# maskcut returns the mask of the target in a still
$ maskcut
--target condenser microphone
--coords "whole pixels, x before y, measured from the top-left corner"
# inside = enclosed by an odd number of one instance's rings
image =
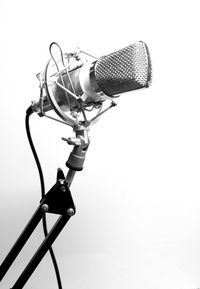
[[[117,97],[126,92],[142,88],[149,87],[152,79],[152,69],[149,51],[147,46],[144,42],[140,41],[117,51],[101,57],[97,59],[82,51],[74,53],[63,54],[59,46],[55,43],[60,50],[60,60],[57,62],[53,56],[46,67],[45,71],[39,75],[42,80],[43,93],[42,104],[42,109],[40,104],[40,113],[42,114],[50,110],[54,109],[61,118],[66,122],[66,112],[77,113],[83,112],[90,108],[99,108],[105,100]]]
[[[147,46],[144,42],[139,41],[122,49],[104,56],[97,58],[81,50],[69,53],[63,53],[59,45],[53,42],[50,46],[50,51],[51,57],[44,69],[38,76],[40,83],[40,101],[32,103],[32,109],[41,116],[45,116],[68,125],[72,127],[75,133],[75,137],[63,138],[70,145],[74,145],[74,148],[69,157],[66,163],[67,167],[73,171],[82,171],[86,153],[91,139],[88,136],[88,132],[92,124],[96,123],[105,112],[116,105],[115,98],[128,92],[147,87],[150,85],[152,78],[152,69],[149,51]],[[52,54],[52,46],[56,46],[56,53]],[[59,119],[52,116],[51,112],[56,113]],[[69,180],[71,176],[69,172]]]
[[[106,96],[113,97],[129,91],[135,90],[149,86],[151,81],[151,64],[149,52],[146,44],[140,41],[108,55],[100,57],[98,60],[84,64],[81,68],[73,70],[69,72],[76,94],[82,96],[84,95],[84,105],[88,105],[92,102],[97,103],[104,100]],[[58,86],[55,86],[54,91],[61,103],[66,103],[63,107],[64,109],[68,109],[65,92]],[[68,79],[67,73],[63,73],[62,76],[66,87],[72,92],[72,86]],[[76,103],[74,103],[74,108],[76,108]],[[61,84],[61,79],[59,81]]]

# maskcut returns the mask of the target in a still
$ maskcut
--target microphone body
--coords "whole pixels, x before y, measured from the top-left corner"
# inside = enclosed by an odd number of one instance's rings
[[[55,82],[51,85],[52,93],[59,107],[64,111],[80,111],[80,101],[61,87],[64,86],[67,90],[76,94],[81,100],[82,109],[92,106],[98,106],[107,99],[113,98],[126,92],[150,86],[152,75],[151,62],[148,47],[144,42],[140,41],[117,51],[105,56],[103,56],[96,60],[84,62],[80,67],[78,67],[64,71],[57,77],[57,83]],[[48,111],[52,108],[47,97],[43,104],[43,110]]]
[[[147,87],[151,84],[152,73],[151,62],[148,47],[144,42],[140,41],[122,49],[97,59],[82,51],[71,53],[63,54],[59,45],[55,42],[51,43],[50,48],[51,58],[46,65],[45,70],[38,75],[40,82],[40,101],[32,103],[32,109],[41,116],[45,116],[68,125],[72,127],[76,134],[76,138],[62,138],[69,144],[75,146],[66,164],[70,171],[68,180],[70,184],[72,177],[71,172],[82,170],[86,152],[89,145],[88,131],[91,125],[95,123],[105,112],[117,104],[112,99],[127,92],[138,89]],[[56,61],[51,49],[53,44],[59,49],[59,60]],[[59,119],[49,115],[45,112],[52,110],[59,116]],[[109,103],[110,100],[110,105],[105,108],[104,102]]]

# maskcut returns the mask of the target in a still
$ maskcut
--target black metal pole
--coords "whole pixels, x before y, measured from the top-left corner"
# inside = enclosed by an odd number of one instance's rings
[[[35,254],[30,261],[27,266],[11,289],[21,289],[26,283],[40,262],[55,240],[70,218],[71,216],[67,214],[63,214],[58,220],[49,233],[47,237],[46,237],[41,245]]]
[[[0,281],[1,281],[8,270],[9,269],[16,258],[25,244],[36,227],[40,221],[44,214],[44,212],[41,208],[41,206],[40,205],[32,217],[23,231],[15,243],[6,257],[2,263],[0,267]]]

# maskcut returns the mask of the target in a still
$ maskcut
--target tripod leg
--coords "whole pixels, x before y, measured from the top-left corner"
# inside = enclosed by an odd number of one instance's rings
[[[14,285],[11,289],[21,289],[26,283],[40,262],[46,253],[49,249],[49,248],[53,243],[68,221],[69,220],[71,216],[67,214],[65,214],[60,217],[43,242],[23,272]]]
[[[40,221],[44,214],[44,212],[41,207],[42,206],[39,206],[32,218],[30,220],[25,228],[15,243],[6,257],[0,267],[0,281],[2,280],[8,270],[9,269],[16,258],[25,244],[36,227]]]

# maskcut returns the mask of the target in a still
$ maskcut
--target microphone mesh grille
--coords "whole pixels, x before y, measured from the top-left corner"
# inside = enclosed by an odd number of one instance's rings
[[[95,67],[95,75],[97,83],[104,93],[110,96],[120,94],[129,91],[149,86],[151,82],[152,75],[151,70],[151,64],[149,52],[147,46],[144,42],[140,41],[108,55],[102,57],[97,60]]]

